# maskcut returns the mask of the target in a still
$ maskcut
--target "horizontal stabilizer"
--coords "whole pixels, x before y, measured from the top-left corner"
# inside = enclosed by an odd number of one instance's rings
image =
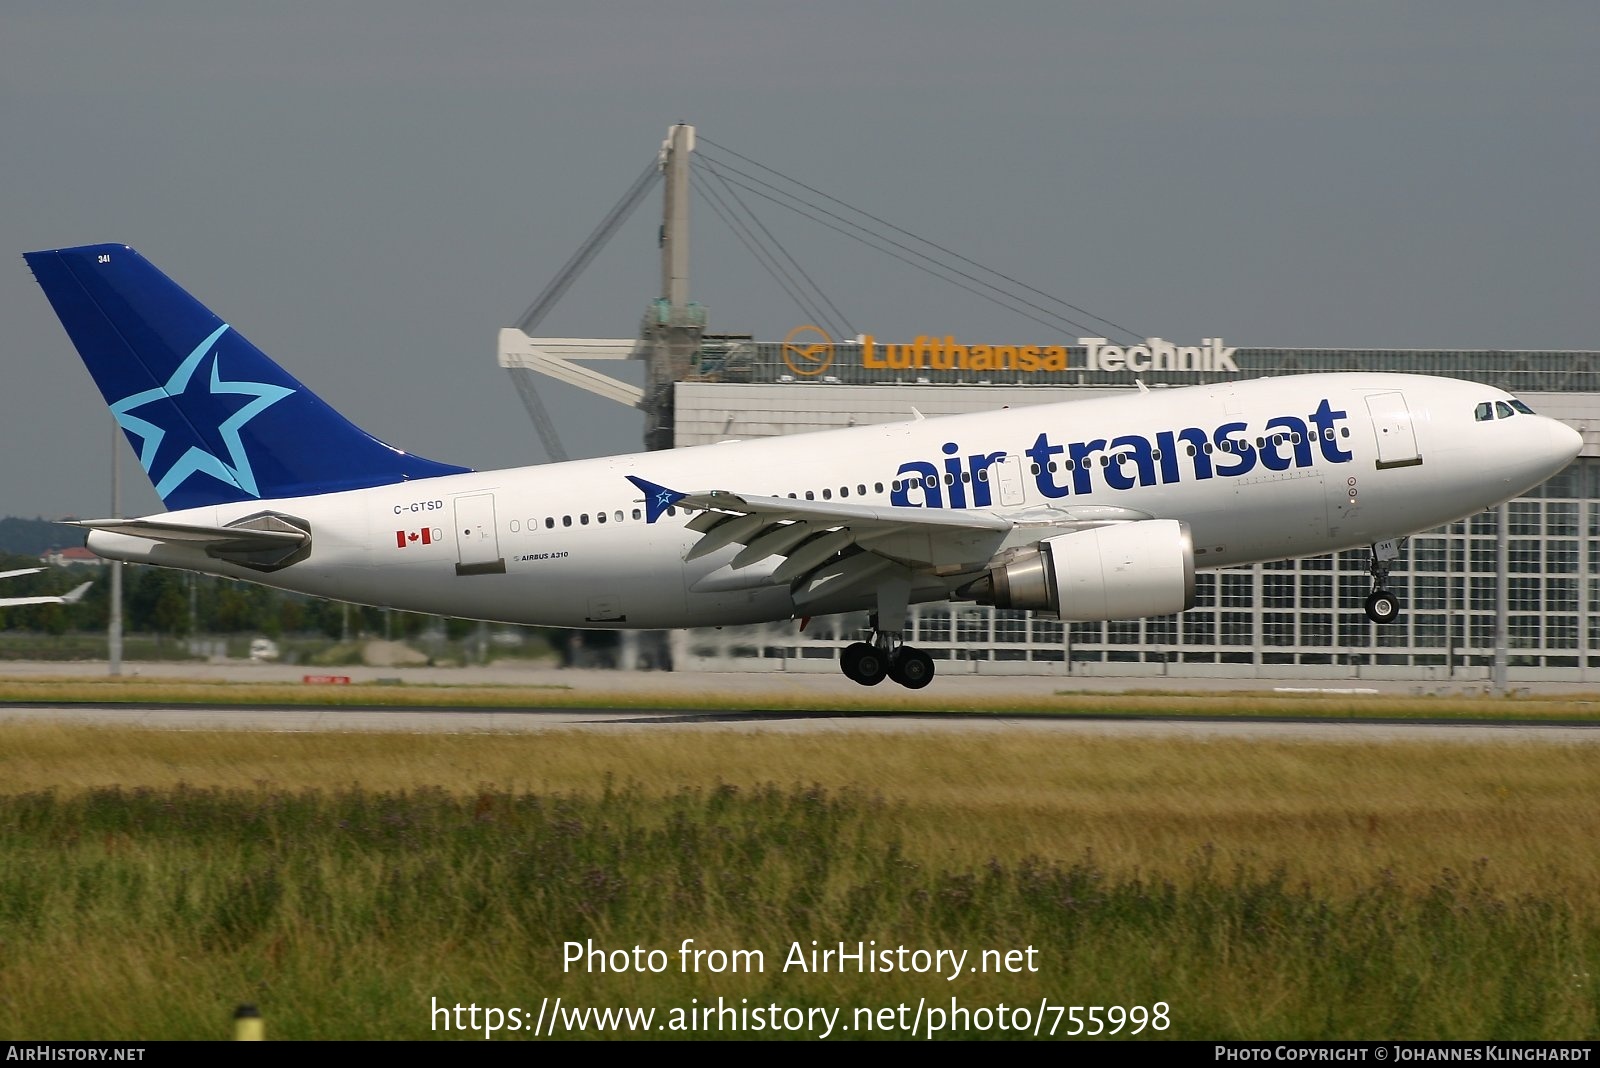
[[[261,571],[274,571],[306,558],[310,553],[312,539],[308,524],[303,520],[273,512],[263,512],[224,526],[183,523],[160,519],[111,519],[68,521],[73,525],[99,532],[115,534],[201,549],[207,556],[240,564]],[[90,549],[95,548],[91,534]]]
[[[303,530],[267,530],[220,526],[205,526],[140,519],[130,520],[101,519],[96,520],[72,521],[72,525],[154,540],[195,544],[223,551],[250,552],[279,548],[297,548],[309,540],[310,534]]]

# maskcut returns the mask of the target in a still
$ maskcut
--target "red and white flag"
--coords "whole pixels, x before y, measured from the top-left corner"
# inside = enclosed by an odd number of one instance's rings
[[[410,531],[400,530],[396,531],[397,548],[404,548],[411,544],[427,545],[432,543],[431,528],[422,528],[417,531]]]

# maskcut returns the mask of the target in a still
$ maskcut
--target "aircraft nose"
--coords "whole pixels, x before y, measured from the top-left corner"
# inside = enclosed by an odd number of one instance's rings
[[[1559,420],[1551,419],[1549,423],[1550,456],[1558,471],[1579,454],[1583,446],[1583,439],[1579,431]]]

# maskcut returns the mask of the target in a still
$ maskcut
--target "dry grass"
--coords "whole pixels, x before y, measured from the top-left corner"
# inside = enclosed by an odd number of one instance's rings
[[[1574,903],[1600,910],[1600,806],[1595,806],[1596,758],[1592,749],[1571,746],[1288,743],[1123,740],[1030,733],[882,736],[661,732],[422,735],[163,731],[12,723],[0,725],[0,783],[7,794],[51,789],[64,796],[99,787],[170,789],[179,785],[249,790],[362,789],[381,793],[435,787],[466,797],[486,790],[593,796],[619,784],[662,796],[686,787],[816,785],[877,795],[896,807],[896,830],[907,853],[921,861],[965,865],[1035,856],[1075,859],[1089,853],[1105,871],[1182,878],[1203,852],[1219,865],[1283,871],[1326,892],[1345,893],[1386,871],[1405,885],[1422,885],[1443,871],[1477,869],[1488,885],[1509,895],[1567,886]]]
[[[1176,1039],[1593,1039],[1600,1035],[1600,777],[1593,747],[1572,745],[1270,742],[1079,737],[1032,731],[909,734],[674,731],[429,734],[156,730],[0,720],[0,1034],[31,1039],[221,1038],[236,1002],[259,1002],[273,1038],[431,1038],[430,999],[532,1009],[547,994],[581,1005],[682,1006],[718,998],[853,1009],[909,1002],[1170,1004]],[[973,976],[954,984],[919,976],[780,974],[783,947],[809,938],[929,947],[1039,948],[1039,974]],[[704,946],[759,948],[771,956],[763,976],[569,974],[559,964],[564,940],[674,948],[687,936]],[[438,698],[434,689],[385,687],[384,692]]]

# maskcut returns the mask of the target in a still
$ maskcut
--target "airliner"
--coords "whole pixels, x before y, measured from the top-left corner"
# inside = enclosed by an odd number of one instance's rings
[[[889,424],[482,472],[405,453],[355,427],[129,246],[105,244],[24,254],[167,510],[144,518],[85,520],[88,548],[109,559],[198,571],[318,596],[431,614],[569,628],[671,628],[731,625],[867,611],[868,634],[841,652],[842,673],[859,684],[928,685],[935,662],[902,639],[909,604],[963,599],[1068,620],[1116,620],[1181,612],[1193,604],[1196,571],[1371,546],[1369,618],[1389,623],[1401,607],[1387,580],[1405,538],[1517,497],[1563,469],[1581,450],[1580,434],[1502,390],[1461,380],[1390,373],[1310,374],[1149,391],[960,415]]]

